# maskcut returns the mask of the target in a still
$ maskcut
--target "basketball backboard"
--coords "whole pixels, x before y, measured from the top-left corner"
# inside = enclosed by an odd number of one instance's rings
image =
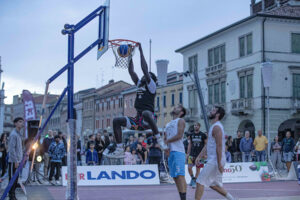
[[[107,7],[100,13],[99,18],[99,32],[98,36],[100,40],[100,43],[98,44],[97,55],[97,59],[98,59],[106,52],[108,48],[109,32],[109,20],[110,4],[110,0],[106,0],[103,6]]]

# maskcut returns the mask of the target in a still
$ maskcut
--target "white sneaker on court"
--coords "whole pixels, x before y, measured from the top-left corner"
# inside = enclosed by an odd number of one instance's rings
[[[116,147],[116,150],[113,152],[108,154],[107,157],[112,158],[124,158],[125,157],[124,148],[122,147]]]
[[[168,147],[164,142],[163,138],[162,137],[158,137],[160,138],[157,138],[157,141],[160,146],[162,149],[163,150],[167,150],[168,148]]]

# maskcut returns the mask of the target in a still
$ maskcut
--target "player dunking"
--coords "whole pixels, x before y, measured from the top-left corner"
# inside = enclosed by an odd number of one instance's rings
[[[168,147],[164,143],[163,139],[159,134],[155,119],[154,112],[154,104],[156,93],[156,84],[157,80],[156,76],[152,72],[148,72],[148,67],[146,61],[144,57],[142,48],[140,42],[138,45],[140,53],[141,67],[144,75],[140,81],[138,77],[134,70],[133,60],[130,58],[128,70],[132,80],[137,87],[137,93],[134,106],[137,112],[137,116],[135,118],[131,117],[120,117],[114,118],[113,123],[113,129],[115,137],[117,144],[117,148],[110,156],[118,157],[124,155],[124,151],[122,141],[122,132],[121,127],[126,127],[132,129],[140,130],[151,129],[153,133],[156,137],[159,144],[164,150]]]
[[[186,200],[186,194],[187,186],[185,178],[185,150],[183,142],[184,131],[185,127],[185,120],[182,118],[185,116],[186,112],[185,108],[181,105],[177,105],[170,114],[173,116],[173,120],[169,122],[166,126],[166,133],[165,144],[168,144],[170,153],[169,156],[168,163],[170,175],[174,180],[181,200]]]
[[[225,114],[225,110],[221,107],[215,107],[211,112],[209,118],[212,122],[212,125],[209,130],[207,143],[201,152],[196,159],[197,164],[203,156],[207,154],[207,163],[197,179],[197,186],[195,196],[195,200],[200,200],[202,197],[204,191],[204,187],[209,187],[217,192],[229,200],[234,200],[231,194],[225,191],[223,187],[222,181],[222,177],[226,160],[225,151],[225,135],[222,123],[219,121],[223,119]]]

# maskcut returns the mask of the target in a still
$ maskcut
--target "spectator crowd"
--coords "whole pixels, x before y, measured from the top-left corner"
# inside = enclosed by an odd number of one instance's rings
[[[268,140],[259,129],[255,137],[251,136],[251,132],[247,130],[243,132],[237,130],[236,137],[226,136],[226,154],[227,162],[241,162],[266,161],[268,148]],[[59,131],[55,131],[49,130],[44,138],[40,140],[40,146],[37,151],[38,155],[42,155],[43,159],[43,174],[46,179],[55,183],[59,184],[61,167],[67,165],[67,147],[66,134]],[[147,137],[145,133],[136,133],[124,135],[124,147],[125,153],[123,163],[126,165],[151,164],[157,164],[159,170],[163,170],[163,153],[159,145],[155,136]],[[82,138],[77,137],[77,165],[103,165],[105,159],[103,155],[104,151],[113,151],[116,147],[114,135],[105,131]],[[291,132],[287,131],[283,139],[276,136],[270,145],[270,157],[274,167],[278,170],[283,169],[290,171],[291,163],[293,160],[299,161],[300,157],[300,139],[296,142],[292,137]],[[207,138],[205,133],[200,132],[200,124],[196,123],[185,135],[184,143],[186,148],[187,158],[186,162],[189,164],[189,172],[192,178],[197,177],[198,171],[194,177],[191,168],[196,165],[198,169],[198,164],[193,162],[195,157],[201,152],[196,149],[204,147],[203,141]],[[8,174],[9,156],[9,133],[3,133],[0,138],[0,159],[1,177],[0,182]],[[27,141],[23,140],[24,144],[23,153],[25,152],[26,142]],[[194,131],[195,135],[189,135]],[[194,126],[197,131],[192,130]]]

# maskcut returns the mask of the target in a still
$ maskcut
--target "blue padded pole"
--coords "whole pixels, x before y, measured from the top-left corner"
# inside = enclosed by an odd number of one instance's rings
[[[69,137],[68,146],[68,166],[67,170],[68,174],[68,184],[67,191],[66,195],[68,200],[72,200],[77,199],[77,168],[76,161],[77,157],[73,153],[74,147],[76,150],[75,131],[74,127],[70,124],[74,124],[74,107],[73,103],[74,89],[74,33],[72,32],[68,34],[68,84],[68,120],[69,126],[71,125],[72,127],[69,127],[69,133],[68,139]]]
[[[42,127],[40,127],[38,133],[35,137],[31,144],[29,149],[27,151],[23,157],[23,158],[17,169],[9,183],[4,192],[1,198],[1,200],[4,200],[6,197],[16,179],[28,158],[31,151],[31,148],[33,144],[37,141],[42,132],[43,132],[49,121],[52,116],[60,103],[65,95],[67,91],[67,88],[65,88],[62,93],[60,97],[52,110],[50,114],[46,120]]]

